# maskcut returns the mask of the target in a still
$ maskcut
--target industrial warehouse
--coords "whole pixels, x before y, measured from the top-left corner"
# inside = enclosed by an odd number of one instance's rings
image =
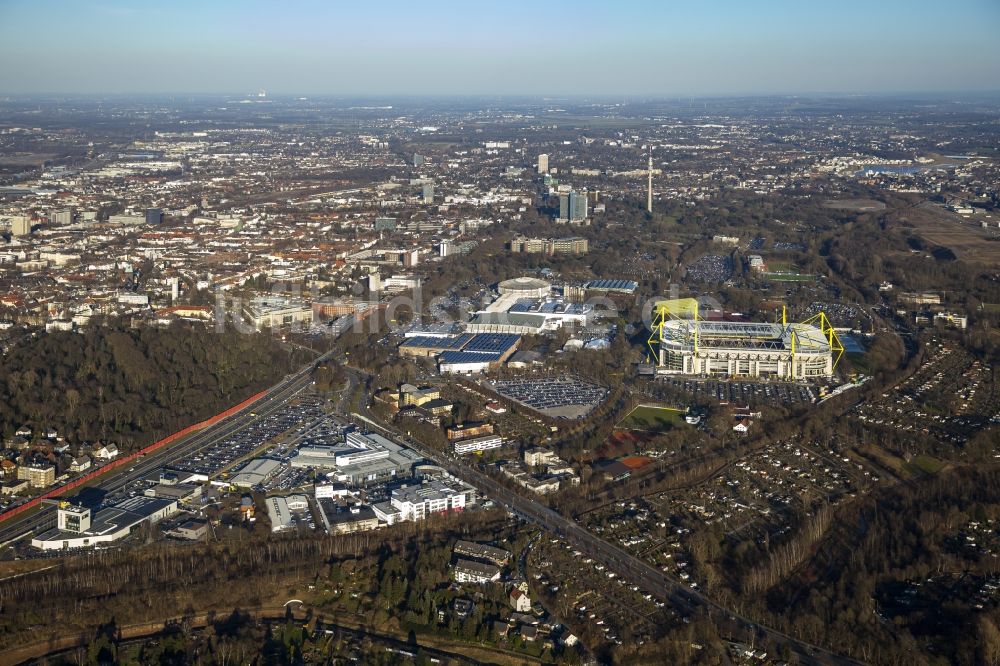
[[[705,321],[698,317],[698,303],[694,298],[658,302],[654,311],[654,332],[649,345],[658,359],[657,373],[702,376],[746,377],[784,380],[817,379],[831,376],[844,349],[826,315],[821,312],[803,323],[789,323],[783,310],[781,323],[718,321]],[[653,348],[653,342],[658,343],[658,349]]]

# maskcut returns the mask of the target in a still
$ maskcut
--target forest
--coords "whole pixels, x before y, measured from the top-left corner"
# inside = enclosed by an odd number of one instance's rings
[[[92,326],[81,332],[52,332],[39,334],[12,349],[0,367],[0,431],[7,439],[26,424],[37,438],[43,430],[54,429],[71,444],[102,440],[114,441],[123,450],[132,450],[194,422],[208,417],[271,385],[280,377],[308,360],[301,352],[289,353],[270,336],[241,334],[232,329],[221,332],[177,322],[167,328],[132,329],[117,321],[104,326]]]

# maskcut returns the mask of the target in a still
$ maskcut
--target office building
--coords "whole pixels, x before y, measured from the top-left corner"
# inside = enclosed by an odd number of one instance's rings
[[[412,476],[414,467],[423,460],[415,452],[377,434],[364,434],[354,432],[346,434],[344,444],[334,445],[310,445],[301,447],[289,462],[292,468],[310,468],[324,473],[328,479],[352,487],[379,484]]]
[[[151,225],[157,225],[162,222],[163,214],[161,209],[155,208],[151,208],[145,210],[145,223]]]
[[[110,215],[107,222],[112,225],[121,226],[142,225],[146,220],[145,215]]]
[[[398,520],[405,521],[423,520],[433,514],[457,511],[462,511],[475,500],[475,491],[473,487],[456,479],[434,479],[425,481],[419,486],[406,486],[393,490],[390,497],[390,505],[399,512]]]
[[[435,187],[433,183],[425,183],[422,187],[422,199],[424,203],[432,203],[434,199]]]
[[[54,225],[61,225],[72,224],[74,217],[74,211],[67,209],[53,212],[51,216],[51,220]]]
[[[509,244],[510,250],[515,253],[540,254],[550,255],[559,254],[586,254],[589,250],[589,240],[581,237],[572,237],[553,239],[545,239],[516,237]]]
[[[303,325],[307,326],[311,324],[313,315],[311,306],[297,299],[278,296],[263,296],[254,298],[244,307],[243,314],[258,331],[264,328],[277,329],[283,327],[298,325]]]
[[[548,172],[549,165],[548,154],[539,154],[537,160],[537,170],[538,174],[544,174]]]
[[[566,222],[581,222],[586,220],[588,216],[588,202],[586,194],[574,192],[571,192],[560,195],[560,207],[559,220]]]
[[[491,449],[501,448],[503,441],[500,435],[492,434],[490,435],[457,441],[453,442],[453,448],[456,455],[463,455],[469,453],[479,453]]]

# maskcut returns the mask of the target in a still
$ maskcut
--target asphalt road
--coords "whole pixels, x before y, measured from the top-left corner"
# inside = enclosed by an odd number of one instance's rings
[[[800,663],[806,664],[846,666],[861,663],[848,657],[835,654],[819,646],[813,645],[739,615],[721,606],[702,593],[667,575],[619,547],[604,540],[534,499],[514,492],[478,470],[458,460],[427,449],[411,439],[363,415],[354,415],[393,436],[460,479],[471,485],[524,520],[535,524],[569,542],[577,549],[601,563],[633,585],[667,603],[683,614],[692,614],[698,611],[707,612],[718,627],[721,635],[743,642],[786,644],[798,657]]]
[[[280,382],[268,390],[267,394],[252,405],[210,427],[135,461],[133,466],[112,471],[86,488],[95,488],[110,492],[141,479],[161,468],[189,457],[250,426],[258,419],[280,411],[288,402],[311,382],[310,376],[313,365],[330,357],[330,351],[293,374],[287,376]],[[30,511],[0,523],[0,544],[5,544],[28,534],[36,534],[55,525],[55,511],[45,505],[41,509]]]

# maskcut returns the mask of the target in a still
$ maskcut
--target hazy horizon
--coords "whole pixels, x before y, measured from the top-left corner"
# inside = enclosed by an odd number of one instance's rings
[[[642,1],[612,5],[599,2],[508,3],[486,6],[437,1],[414,4],[394,1],[364,6],[317,2],[269,3],[260,1],[134,5],[123,0],[86,3],[73,0],[9,0],[0,4],[0,58],[9,65],[0,73],[0,93],[15,95],[50,94],[246,94],[264,88],[270,95],[360,97],[408,96],[597,97],[634,96],[649,98],[829,95],[991,93],[1000,90],[1000,4],[991,0],[959,0],[945,7],[929,0],[890,0],[872,5],[856,0],[822,4],[779,1],[753,4],[719,0],[692,7]]]

